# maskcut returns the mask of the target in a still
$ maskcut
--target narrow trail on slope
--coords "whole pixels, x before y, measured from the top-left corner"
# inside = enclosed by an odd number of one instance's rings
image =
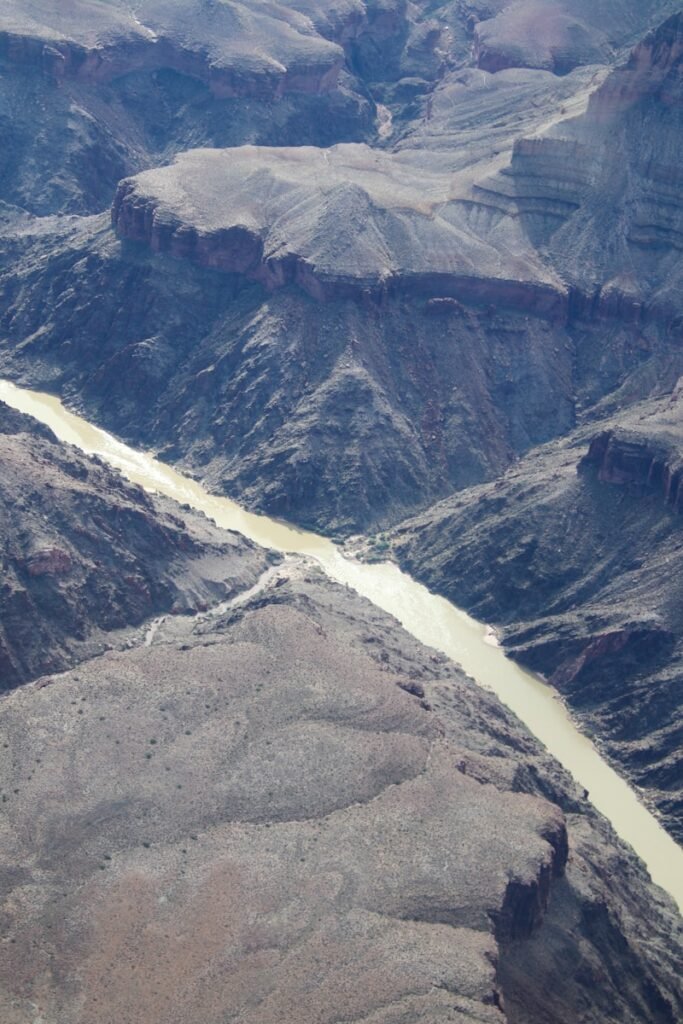
[[[479,684],[494,691],[581,786],[588,790],[593,806],[608,819],[619,836],[636,850],[654,881],[668,892],[683,912],[683,851],[620,775],[608,764],[591,741],[577,727],[564,703],[552,688],[508,659],[503,650],[490,642],[490,629],[440,597],[433,594],[391,563],[367,564],[349,559],[331,540],[246,511],[228,498],[211,495],[202,485],[146,454],[133,449],[64,408],[59,399],[0,381],[0,400],[48,425],[58,438],[108,462],[131,481],[204,512],[221,527],[239,532],[255,542],[284,553],[306,555],[316,560],[331,579],[351,587],[398,620],[416,639],[455,660]],[[247,601],[252,594],[248,590],[227,603]],[[148,629],[151,644],[161,623]],[[267,585],[260,579],[254,587]]]

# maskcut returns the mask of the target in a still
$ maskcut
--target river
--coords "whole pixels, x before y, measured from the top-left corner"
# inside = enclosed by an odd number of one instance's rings
[[[384,610],[394,615],[413,636],[458,662],[480,685],[494,691],[589,794],[591,802],[610,822],[619,836],[632,846],[647,867],[653,880],[671,895],[683,913],[683,850],[668,834],[626,781],[611,768],[591,741],[576,726],[564,703],[553,689],[515,664],[490,639],[490,629],[440,597],[431,593],[392,563],[365,564],[345,556],[339,547],[330,540],[247,511],[228,498],[212,495],[200,484],[147,454],[133,449],[64,408],[58,398],[20,388],[6,381],[0,381],[0,400],[46,424],[62,440],[117,467],[130,480],[204,512],[221,527],[237,531],[256,542],[281,552],[302,554],[314,558],[332,579],[350,586]]]

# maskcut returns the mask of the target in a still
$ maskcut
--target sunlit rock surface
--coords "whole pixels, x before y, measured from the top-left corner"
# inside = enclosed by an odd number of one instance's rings
[[[445,519],[439,507],[402,533],[402,556],[422,545],[421,571],[439,587],[459,565],[483,614],[509,625],[504,639],[556,681],[673,821],[677,811],[676,717],[669,708],[678,673],[676,447],[651,425],[624,420],[623,409],[670,388],[681,373],[678,176],[680,22],[665,23],[628,58],[627,48],[676,9],[669,2],[455,2],[432,6],[390,1],[52,3],[8,0],[0,12],[0,369],[7,375],[60,392],[92,418],[263,510],[335,532],[385,527],[453,491],[503,474],[521,455],[580,426],[569,442],[537,450],[501,481],[499,490],[466,490]],[[248,588],[273,559],[62,448],[28,421],[0,409],[0,520],[4,527],[0,652],[3,687],[33,679],[0,702],[0,861],[3,955],[0,959],[0,1017],[9,1024],[251,1024],[316,1023],[673,1024],[682,1017],[676,913],[564,774],[498,702],[351,592],[324,581],[309,564],[288,560],[244,606],[213,616],[206,606]]]
[[[569,0],[563,4],[550,0],[476,0],[471,6],[476,24],[474,29],[476,58],[480,67],[494,72],[509,67],[545,68],[561,75],[578,65],[602,62],[620,47],[633,43],[644,28],[676,9],[675,1],[647,0],[637,5],[624,0]]]
[[[670,321],[680,315],[681,241],[683,230],[680,205],[681,185],[678,156],[683,126],[683,94],[680,83],[683,58],[683,15],[672,17],[637,46],[628,61],[610,74],[591,96],[585,114],[558,122],[544,131],[516,142],[511,165],[489,181],[480,183],[483,199],[515,213],[522,219],[529,237],[547,254],[549,262],[576,291],[571,308],[576,318],[599,318],[646,323],[654,318]]]
[[[579,1010],[589,1022],[603,1020],[606,1006],[623,1022],[673,1021],[679,1005],[672,970],[676,955],[673,915],[626,852],[605,841],[608,833],[563,775],[498,702],[352,592],[324,581],[312,568],[289,562],[272,585],[241,609],[218,618],[166,620],[149,647],[105,654],[57,678],[45,677],[9,696],[0,710],[2,744],[7,953],[0,968],[2,1018],[23,1024],[35,1003],[58,1024],[116,1020],[218,1024],[231,1012],[250,1022],[357,1019],[392,1022],[542,1022],[551,985],[554,1019],[571,1024]],[[606,977],[596,991],[594,971]]]
[[[449,204],[451,177],[444,168],[431,173],[416,153],[396,157],[361,146],[341,146],[327,151],[307,148],[259,150],[245,147],[232,151],[197,151],[181,155],[172,167],[147,172],[120,185],[113,206],[113,223],[121,237],[147,242],[153,250],[193,258],[204,265],[248,276],[273,289],[293,281],[316,298],[341,298],[366,291],[441,294],[451,291],[462,298],[495,302],[561,318],[563,307],[563,287],[536,262],[516,254],[523,244],[512,235],[508,247],[481,241],[461,220],[458,208]]]

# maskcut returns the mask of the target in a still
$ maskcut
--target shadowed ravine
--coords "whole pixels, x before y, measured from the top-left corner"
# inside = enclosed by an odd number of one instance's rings
[[[208,494],[201,485],[156,460],[153,456],[134,450],[65,409],[57,398],[21,389],[4,380],[0,384],[0,400],[48,425],[61,440],[75,445],[88,454],[95,454],[120,470],[130,480],[204,512],[221,527],[236,530],[259,544],[284,552],[298,553],[315,559],[332,579],[351,587],[396,618],[413,636],[457,661],[481,685],[494,691],[587,791],[591,801],[644,861],[654,881],[668,891],[683,910],[683,852],[620,776],[607,764],[591,741],[580,732],[554,690],[510,661],[488,638],[490,631],[442,598],[437,597],[390,563],[366,565],[346,557],[332,541],[247,512],[229,499]]]

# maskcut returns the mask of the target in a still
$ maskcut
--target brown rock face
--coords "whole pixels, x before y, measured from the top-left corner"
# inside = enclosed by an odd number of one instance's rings
[[[578,68],[561,77],[539,67],[490,72],[444,60],[428,80],[423,50],[400,22],[418,18],[426,50],[440,32],[439,50],[450,45],[446,13],[439,9],[429,21],[408,4],[300,1],[297,10],[311,22],[303,39],[346,47],[347,63],[333,100],[314,106],[291,102],[217,106],[185,75],[129,76],[116,87],[137,110],[147,109],[141,93],[156,97],[147,120],[124,137],[159,139],[159,157],[143,154],[137,166],[165,166],[132,175],[124,168],[104,201],[115,195],[112,220],[123,245],[93,221],[51,243],[47,268],[41,261],[46,246],[43,222],[8,241],[6,366],[31,373],[35,384],[58,378],[110,427],[135,441],[162,447],[225,490],[269,512],[333,530],[376,529],[464,484],[490,478],[531,446],[571,429],[585,411],[618,389],[635,401],[682,370],[677,284],[679,107],[662,99],[675,94],[675,45],[662,58],[662,83],[656,94],[643,89],[627,112],[615,106],[609,121],[592,115],[588,97],[606,80],[613,50],[600,51],[601,70]],[[338,103],[363,73],[381,107],[380,146],[356,122],[363,144],[310,145],[309,126],[335,137]],[[572,3],[571,18],[611,26],[610,48],[659,10],[610,0],[609,13]],[[475,4],[482,24],[519,4]],[[269,62],[241,62],[241,74],[278,74]],[[372,22],[378,44],[400,48],[369,63]],[[56,288],[64,295],[45,324],[43,310]],[[270,125],[269,145],[240,145],[245,140],[261,141],[260,118]],[[38,189],[25,189],[12,200],[23,206]],[[82,169],[80,140],[70,164]],[[293,134],[284,128],[289,115],[297,117]],[[16,169],[34,166],[28,152]],[[162,39],[160,25],[140,17]]]
[[[679,453],[662,445],[658,445],[647,438],[626,431],[612,430],[600,434],[591,441],[588,451],[579,464],[579,471],[594,470],[600,482],[618,486],[633,488],[641,492],[653,491],[660,494],[665,502],[677,513],[683,512],[683,469]]]
[[[55,576],[68,574],[71,570],[73,565],[72,559],[68,552],[58,547],[47,547],[34,552],[27,560],[27,569],[30,576],[51,575]]]
[[[181,223],[171,215],[159,215],[154,203],[146,199],[136,191],[134,181],[123,181],[116,191],[112,208],[112,222],[121,238],[146,243],[153,252],[165,252],[175,257],[191,259],[201,265],[229,273],[254,274],[262,269],[263,244],[258,234],[240,225],[231,226],[209,233],[200,233],[194,225]]]
[[[307,564],[291,559],[281,575],[240,608],[214,617],[166,619],[148,646],[95,658],[56,679],[44,678],[11,694],[0,707],[0,757],[12,840],[0,845],[0,866],[7,896],[1,907],[9,947],[0,964],[0,1015],[27,1024],[37,1001],[57,1024],[89,1024],[124,1019],[131,1024],[220,1024],[237,1009],[244,1024],[377,1020],[383,1024],[541,1024],[533,1010],[520,1019],[504,1007],[545,1002],[545,979],[563,965],[552,986],[558,1024],[574,1024],[579,1011],[598,1024],[601,1004],[585,962],[604,972],[601,988],[623,1024],[671,1024],[677,1005],[669,974],[677,948],[671,916],[627,853],[605,845],[603,824],[511,715],[447,661],[436,658],[354,592],[330,583]],[[646,899],[648,914],[638,933],[628,922]],[[417,676],[427,701],[404,689]],[[648,942],[658,942],[659,959],[646,952]],[[619,897],[614,875],[629,896]],[[39,968],[49,961],[49,983]]]
[[[663,654],[672,652],[676,639],[670,631],[654,628],[632,627],[604,633],[593,637],[575,653],[557,667],[550,677],[551,684],[563,692],[572,691],[575,695],[594,684],[601,671],[608,671],[614,675],[619,666],[630,666],[632,670],[640,664],[645,664]]]
[[[0,360],[2,372],[68,395],[88,416],[265,510],[334,531],[374,528],[452,490],[500,473],[529,448],[574,427],[578,414],[642,370],[643,354],[667,348],[648,318],[656,288],[675,279],[679,129],[634,102],[635,123],[591,122],[587,135],[521,141],[505,175],[514,141],[576,118],[597,81],[583,61],[606,63],[665,0],[429,0],[4,0],[0,6]],[[139,491],[0,411],[0,686],[15,687],[0,703],[0,1022],[7,1024],[463,1024],[675,1024],[683,1009],[676,980],[680,946],[673,910],[564,774],[497,702],[351,591],[322,579],[310,563],[291,559],[275,584],[267,555]],[[488,519],[515,498],[491,489],[474,514],[486,534],[465,545],[471,571],[455,575],[518,611],[551,595],[559,618],[583,566],[612,581],[570,494],[546,533],[529,525],[558,478],[522,483],[521,535],[501,544]],[[592,619],[578,637],[566,619],[540,654],[560,665],[557,682],[591,700],[595,681],[658,728],[661,791],[674,770],[673,729],[661,743],[664,685],[634,700],[622,683],[655,652],[669,669],[672,631],[661,607],[631,621]],[[607,486],[576,470],[576,452],[567,479],[613,509],[639,485]],[[619,231],[608,230],[623,167],[636,185]],[[683,358],[673,345],[642,377],[650,389]],[[676,115],[674,80],[660,87],[655,102]],[[655,528],[680,522],[650,494]],[[215,604],[255,581],[255,596],[238,606]],[[666,256],[648,277],[633,252],[649,264],[661,239]],[[425,530],[417,543],[422,566],[434,541]],[[596,211],[604,211],[595,237],[583,243]],[[466,532],[455,527],[447,568]],[[528,629],[517,649],[540,647]]]
[[[683,12],[671,17],[636,46],[628,62],[612,74],[591,99],[589,107],[589,116],[606,122],[624,114],[627,110],[648,97],[654,97],[665,106],[680,105],[682,96],[679,71],[683,54]]]
[[[319,302],[353,298],[380,303],[393,297],[448,298],[471,305],[512,309],[561,323],[567,316],[567,292],[560,282],[523,255],[507,252],[508,263],[503,263],[497,247],[480,239],[464,226],[454,229],[448,199],[450,176],[446,173],[432,175],[432,187],[445,204],[430,213],[422,199],[422,175],[409,172],[388,154],[381,157],[381,173],[394,180],[403,201],[397,203],[377,174],[379,158],[368,146],[340,145],[326,151],[309,147],[289,148],[240,147],[234,150],[197,150],[182,154],[173,165],[120,182],[112,205],[112,224],[121,239],[144,242],[153,251],[188,258],[200,265],[245,276],[272,291],[293,283]]]
[[[530,938],[540,927],[547,913],[551,897],[553,882],[564,876],[569,854],[569,840],[565,822],[557,821],[553,827],[549,828],[545,835],[553,850],[553,857],[550,863],[544,864],[535,879],[529,884],[524,884],[517,880],[512,879],[508,885],[502,907],[494,916],[497,939],[504,945]]]

